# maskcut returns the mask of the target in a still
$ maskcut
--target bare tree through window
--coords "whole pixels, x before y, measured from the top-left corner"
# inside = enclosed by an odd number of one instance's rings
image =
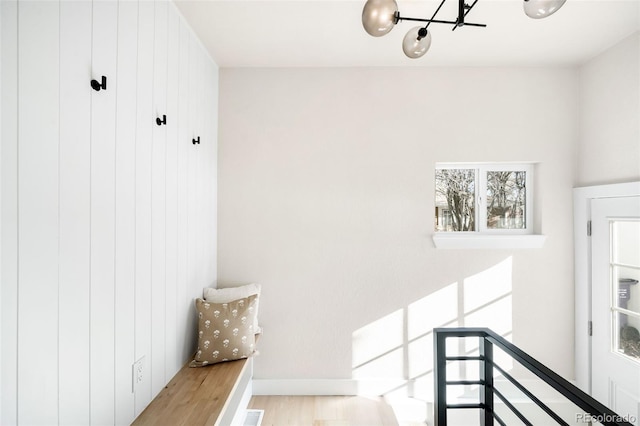
[[[526,227],[526,172],[522,171],[489,171],[487,174],[487,228],[492,229],[522,229]]]
[[[436,172],[436,230],[441,231],[475,231],[475,208],[476,174],[474,169],[438,169]]]

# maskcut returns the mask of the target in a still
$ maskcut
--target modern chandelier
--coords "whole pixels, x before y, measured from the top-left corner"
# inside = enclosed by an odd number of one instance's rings
[[[375,37],[380,37],[390,32],[396,24],[402,21],[410,21],[426,23],[423,27],[419,26],[410,29],[403,39],[402,47],[405,55],[411,58],[419,58],[427,52],[431,44],[431,32],[427,29],[431,23],[454,25],[452,30],[463,26],[486,27],[486,24],[472,23],[465,20],[466,16],[473,8],[479,0],[474,0],[471,5],[466,4],[464,0],[458,0],[458,17],[454,20],[440,20],[435,18],[446,0],[442,0],[430,19],[405,17],[400,14],[395,0],[367,0],[362,13],[362,22],[367,33]],[[555,13],[567,0],[523,0],[524,11],[527,16],[536,19],[544,18]]]

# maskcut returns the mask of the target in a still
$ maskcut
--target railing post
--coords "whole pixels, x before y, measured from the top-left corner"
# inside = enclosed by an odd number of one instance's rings
[[[480,363],[480,380],[483,384],[480,396],[480,403],[484,408],[481,413],[480,418],[480,426],[494,426],[494,420],[493,412],[494,408],[493,387],[493,344],[484,336],[480,336],[479,356],[483,359]]]
[[[446,375],[446,334],[435,329],[434,330],[434,350],[435,354],[434,363],[434,379],[435,391],[434,396],[435,400],[434,415],[434,420],[435,426],[447,426],[447,416]]]

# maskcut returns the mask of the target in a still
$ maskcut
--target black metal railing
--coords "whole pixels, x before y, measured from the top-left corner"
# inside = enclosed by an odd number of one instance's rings
[[[494,411],[494,403],[498,400],[525,425],[533,425],[532,421],[525,416],[522,411],[494,386],[494,373],[503,377],[558,424],[569,426],[568,422],[564,420],[546,404],[495,362],[493,354],[495,346],[505,353],[550,386],[585,413],[605,426],[633,426],[632,424],[572,384],[490,329],[484,328],[435,328],[434,339],[435,425],[440,426],[447,426],[447,409],[480,409],[479,426],[492,426],[496,423],[505,426],[505,421]],[[447,364],[451,361],[477,361],[479,365],[479,380],[446,380]],[[479,340],[478,356],[446,356],[446,339],[451,338],[465,338],[476,336]],[[467,386],[477,385],[480,391],[477,403],[447,403],[447,389],[449,385]]]

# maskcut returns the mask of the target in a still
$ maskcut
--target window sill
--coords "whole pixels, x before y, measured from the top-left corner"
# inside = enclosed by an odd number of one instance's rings
[[[471,234],[467,233],[461,234],[448,234],[436,233],[432,237],[436,248],[441,249],[529,249],[542,248],[546,239],[546,235],[508,235],[486,234]]]

